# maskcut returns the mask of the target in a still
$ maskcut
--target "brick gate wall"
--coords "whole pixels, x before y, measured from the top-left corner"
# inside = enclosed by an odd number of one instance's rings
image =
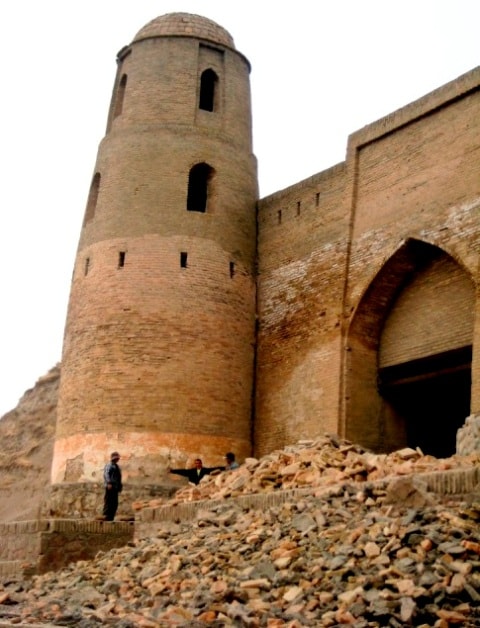
[[[259,263],[258,296],[259,328],[257,365],[256,454],[261,455],[299,438],[310,438],[324,430],[345,434],[349,398],[365,398],[355,420],[364,422],[367,430],[377,420],[382,404],[375,401],[376,389],[364,386],[363,360],[344,361],[353,344],[348,337],[348,330],[363,297],[380,270],[409,238],[437,246],[448,254],[474,283],[478,282],[480,221],[480,67],[386,117],[363,128],[350,136],[344,163],[261,200],[259,204]],[[474,350],[472,369],[472,412],[480,411],[480,352]],[[475,326],[471,342],[480,336],[480,325]],[[358,346],[366,340],[358,337]],[[429,343],[425,336],[419,340]]]

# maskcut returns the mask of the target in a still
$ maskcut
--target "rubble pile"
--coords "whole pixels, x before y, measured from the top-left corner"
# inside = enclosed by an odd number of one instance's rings
[[[290,628],[351,626],[355,628],[422,628],[480,628],[480,504],[433,500],[406,468],[431,470],[461,466],[461,460],[433,460],[411,450],[377,457],[343,441],[327,438],[315,443],[302,443],[256,461],[249,460],[238,470],[207,478],[198,487],[181,489],[173,500],[191,499],[195,495],[216,497],[201,503],[193,521],[161,522],[155,533],[128,546],[99,554],[93,562],[79,562],[61,571],[0,585],[0,626],[44,625],[85,627],[114,626],[119,628],[212,627]],[[270,491],[306,485],[307,477],[331,483],[328,492],[319,491],[263,509],[250,509],[227,497],[251,491]],[[386,478],[385,484],[372,481],[380,477]]]
[[[241,495],[297,488],[320,489],[348,481],[362,482],[367,481],[373,482],[391,477],[472,467],[480,464],[480,452],[474,452],[467,456],[454,456],[440,460],[432,456],[424,455],[420,449],[405,448],[388,454],[376,454],[346,440],[333,435],[326,435],[314,441],[301,441],[294,445],[273,452],[260,459],[247,458],[238,470],[226,473],[218,472],[203,478],[198,486],[188,484],[178,490],[171,499],[156,499],[132,504],[135,510],[162,505],[175,505],[183,502],[236,497]]]

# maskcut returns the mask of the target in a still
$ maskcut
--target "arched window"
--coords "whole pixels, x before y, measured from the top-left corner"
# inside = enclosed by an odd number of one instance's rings
[[[114,119],[122,113],[124,97],[125,95],[127,80],[127,75],[123,74],[119,83],[117,92],[116,97],[114,111]]]
[[[189,174],[187,204],[187,210],[189,211],[206,212],[212,178],[214,171],[207,163],[199,163],[192,167]]]
[[[214,112],[216,101],[216,88],[218,81],[218,76],[213,70],[207,69],[202,73],[200,83],[200,89],[199,108],[206,111]]]
[[[100,173],[97,172],[93,177],[91,185],[84,218],[84,225],[88,222],[94,218],[98,197],[100,185],[101,177]]]

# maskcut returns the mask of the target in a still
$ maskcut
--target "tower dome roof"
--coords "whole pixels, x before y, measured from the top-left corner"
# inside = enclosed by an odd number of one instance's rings
[[[186,13],[170,13],[158,17],[146,24],[136,35],[133,41],[137,42],[144,39],[168,36],[178,36],[199,38],[231,48],[235,49],[234,41],[231,35],[222,27],[210,19],[198,15]]]

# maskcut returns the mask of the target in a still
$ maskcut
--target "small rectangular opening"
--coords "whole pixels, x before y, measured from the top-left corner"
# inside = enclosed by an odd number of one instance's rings
[[[320,194],[318,191],[316,194],[316,204],[317,208],[319,206]]]
[[[230,261],[229,265],[229,269],[230,277],[233,278],[235,273],[235,263],[231,261]]]
[[[85,260],[84,271],[84,272],[85,277],[88,273],[90,264],[90,259],[88,256]]]
[[[282,210],[278,210],[277,216],[278,218],[278,224],[281,224],[282,220]]]
[[[187,259],[188,255],[187,252],[180,252],[180,264],[181,268],[186,268],[187,266]]]
[[[299,216],[301,211],[301,203],[299,200],[297,203],[297,216]]]
[[[118,267],[120,268],[124,267],[125,263],[126,253],[125,251],[120,251],[119,254],[118,263]]]

